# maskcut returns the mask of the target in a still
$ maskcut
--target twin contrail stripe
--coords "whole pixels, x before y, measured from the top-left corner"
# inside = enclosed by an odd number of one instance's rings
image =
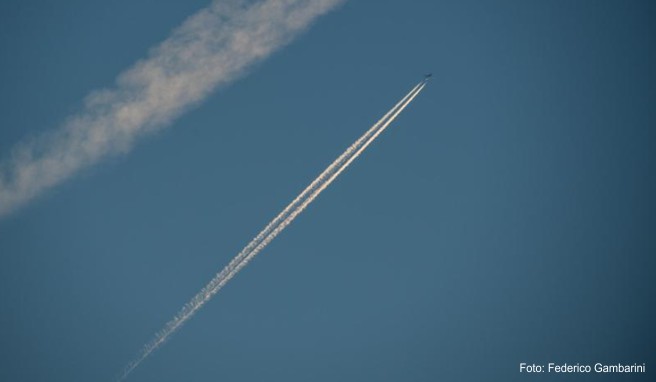
[[[197,311],[207,302],[254,257],[262,250],[281,232],[325,189],[376,139],[419,93],[427,83],[423,81],[418,84],[375,124],[332,163],[277,216],[220,272],[194,297],[188,302],[172,320],[168,322],[162,330],[156,334],[155,338],[144,347],[137,358],[126,367],[118,380],[121,381],[155,350],[159,347]]]
[[[210,293],[209,298],[217,292],[249,262],[254,257],[263,249],[298,216],[309,204],[313,202],[320,193],[324,190],[353,162],[389,125],[400,113],[419,93],[425,85],[424,82],[418,89],[365,143],[336,171],[324,182],[307,198],[282,222],[252,251],[223,279],[219,283],[216,289]]]
[[[197,302],[201,301],[215,289],[219,281],[240,263],[242,259],[248,255],[252,250],[258,246],[260,242],[268,236],[274,228],[284,220],[299,204],[303,200],[320,184],[326,180],[337,168],[341,167],[346,160],[388,119],[396,109],[406,102],[406,100],[424,83],[420,83],[413,88],[410,92],[389,111],[362,136],[334,161],[316,178],[288,205],[244,248],[240,252],[225,268],[212,279],[209,284],[205,287],[187,304],[181,310],[176,317],[180,317],[187,316],[187,310],[193,309]]]

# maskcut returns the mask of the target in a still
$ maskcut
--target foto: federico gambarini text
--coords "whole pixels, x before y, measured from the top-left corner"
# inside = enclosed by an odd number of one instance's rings
[[[604,363],[584,364],[577,363],[573,364],[566,363],[560,364],[555,363],[539,364],[534,363],[530,364],[521,362],[519,365],[519,371],[522,373],[584,373],[646,373],[646,367],[645,363],[640,364],[636,363],[630,364],[624,364],[620,363],[608,364]]]

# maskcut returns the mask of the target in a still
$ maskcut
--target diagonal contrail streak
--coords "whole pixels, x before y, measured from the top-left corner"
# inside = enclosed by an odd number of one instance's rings
[[[426,84],[425,80],[418,84],[375,124],[332,163],[277,216],[220,272],[194,297],[188,302],[172,320],[168,322],[162,330],[156,334],[155,338],[144,347],[136,359],[125,368],[118,381],[122,381],[142,362],[190,318],[244,267],[280,233],[326,188],[374,141],[420,92]]]
[[[203,303],[207,301],[216,293],[250,261],[254,257],[263,249],[280,233],[311,203],[315,200],[317,196],[331,184],[359,155],[379,136],[400,113],[419,93],[426,84],[422,83],[416,92],[378,129],[348,160],[317,188],[283,221],[256,247],[246,256],[234,268],[224,279],[220,280],[215,289],[211,291],[207,298]]]
[[[335,160],[315,179],[260,232],[250,243],[219,273],[188,303],[181,310],[176,317],[181,316],[186,316],[186,311],[196,305],[196,303],[202,300],[214,290],[219,281],[235,268],[239,263],[245,257],[265,238],[269,235],[271,231],[287,217],[292,210],[316,188],[319,184],[323,182],[354,153],[392,114],[395,110],[403,104],[422,84],[422,83],[416,85],[413,89],[375,124],[343,153]]]

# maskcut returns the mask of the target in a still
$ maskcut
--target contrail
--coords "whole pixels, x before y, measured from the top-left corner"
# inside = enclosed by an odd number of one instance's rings
[[[295,209],[300,202],[308,196],[319,184],[323,182],[355,152],[378,128],[382,124],[386,121],[395,110],[399,107],[423,84],[421,83],[416,86],[375,124],[334,161],[315,179],[260,232],[219,274],[188,303],[183,308],[175,318],[187,316],[187,311],[192,310],[204,301],[207,295],[211,295],[216,286],[220,281],[225,276],[240,263],[242,259],[246,256],[264,239],[269,235],[271,231],[287,217],[291,211]]]
[[[292,40],[318,17],[334,8],[345,0],[215,0],[210,5],[191,16],[164,41],[152,50],[148,56],[118,76],[114,87],[95,91],[88,95],[80,112],[69,117],[59,128],[17,145],[0,163],[0,217],[5,216],[39,195],[107,156],[127,152],[138,138],[168,125],[186,110],[202,101],[215,89],[235,80],[254,64],[263,60]]]
[[[122,381],[143,361],[160,346],[233,277],[254,257],[263,249],[281,232],[326,188],[368,147],[421,91],[426,84],[426,79],[418,84],[375,124],[332,163],[276,217],[219,273],[196,295],[181,310],[142,350],[137,358],[125,368],[118,381]]]

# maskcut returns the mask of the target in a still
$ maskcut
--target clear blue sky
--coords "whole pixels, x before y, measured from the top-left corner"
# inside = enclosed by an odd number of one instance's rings
[[[625,379],[653,380],[656,253],[656,110],[655,3],[647,1],[352,1],[319,20],[307,33],[177,120],[171,127],[140,141],[129,154],[101,162],[0,222],[0,381],[109,381],[147,340],[319,172],[429,71],[435,79],[386,133],[286,231],[162,348],[132,374],[129,381],[328,381],[547,380],[548,376],[528,377],[517,372],[519,362],[647,362],[648,373]],[[21,1],[0,2],[0,160],[24,138],[54,129],[78,109],[88,92],[106,86],[208,1],[117,0]],[[607,380],[598,376],[576,376],[576,380]]]

